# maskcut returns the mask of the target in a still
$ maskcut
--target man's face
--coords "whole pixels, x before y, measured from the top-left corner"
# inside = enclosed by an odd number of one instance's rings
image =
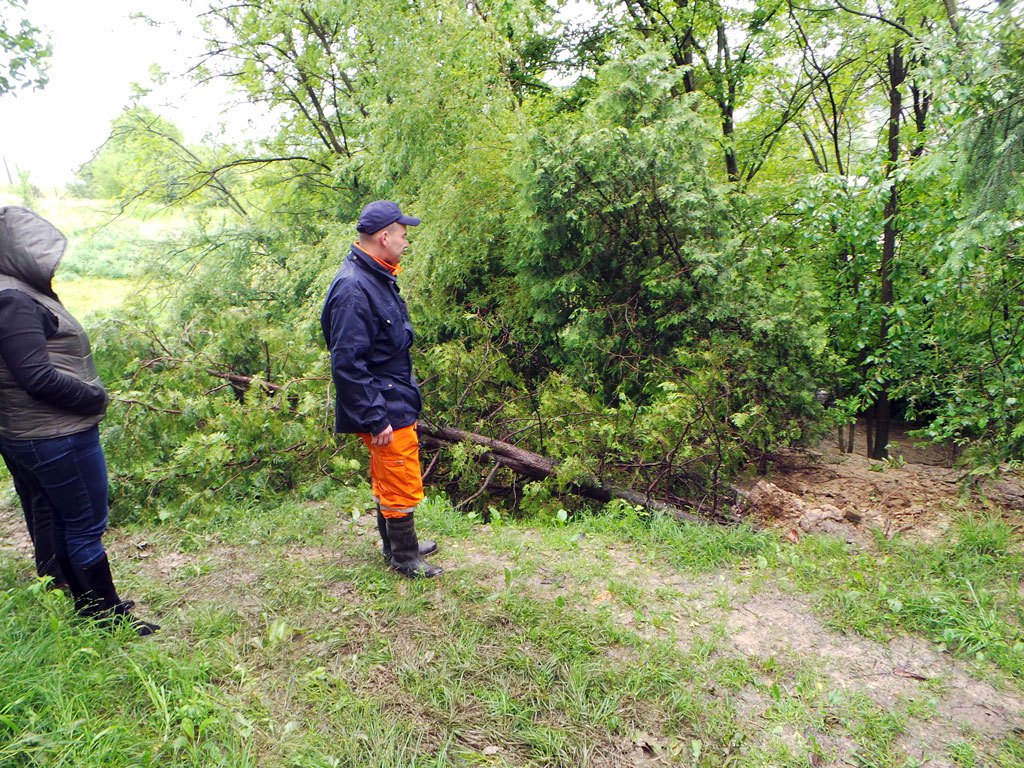
[[[404,251],[410,246],[407,237],[407,226],[396,222],[385,229],[382,234],[381,243],[383,251],[382,260],[388,263],[396,266],[400,263]]]

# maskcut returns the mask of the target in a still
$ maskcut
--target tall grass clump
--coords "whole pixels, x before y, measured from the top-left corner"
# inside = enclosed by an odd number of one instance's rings
[[[220,678],[231,671],[209,648],[170,652],[158,641],[137,642],[128,627],[112,633],[77,618],[62,592],[48,591],[43,581],[18,586],[13,569],[6,563],[0,564],[0,766],[66,766],[70,768],[115,768],[145,765],[242,767],[255,764],[246,742],[246,733],[229,702],[216,690]]]

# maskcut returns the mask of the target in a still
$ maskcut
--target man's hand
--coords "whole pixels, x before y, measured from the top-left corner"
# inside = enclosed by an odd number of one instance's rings
[[[373,435],[371,441],[372,445],[377,446],[387,446],[393,441],[393,429],[391,425],[388,425],[383,431],[376,435]]]

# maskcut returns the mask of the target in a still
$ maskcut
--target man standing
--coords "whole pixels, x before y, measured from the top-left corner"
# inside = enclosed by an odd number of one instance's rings
[[[396,203],[380,200],[367,204],[356,223],[359,236],[332,282],[321,315],[321,328],[331,354],[332,376],[336,391],[335,432],[357,434],[370,451],[370,471],[384,556],[394,570],[408,577],[437,577],[443,570],[421,559],[438,548],[434,541],[417,541],[413,512],[424,496],[419,461],[416,425],[422,405],[420,390],[412,371],[410,351],[414,336],[408,312],[396,282],[403,253],[408,246],[407,227],[421,224],[418,218],[404,215]]]

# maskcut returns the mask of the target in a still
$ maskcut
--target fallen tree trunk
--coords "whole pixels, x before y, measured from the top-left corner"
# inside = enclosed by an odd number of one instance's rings
[[[479,458],[508,468],[517,474],[535,480],[555,480],[558,474],[557,464],[548,458],[499,440],[475,433],[448,427],[442,427],[422,420],[417,424],[421,443],[429,447],[442,447],[467,442],[487,449]],[[598,501],[605,502],[618,499],[691,522],[706,524],[711,516],[721,522],[738,522],[738,518],[724,513],[716,507],[710,514],[695,514],[677,505],[657,500],[644,493],[601,483],[595,479],[572,482],[567,489],[571,492]],[[697,502],[684,501],[689,508],[704,512],[703,505]],[[729,495],[735,499],[736,489],[729,489]]]
[[[517,474],[535,480],[556,480],[558,475],[557,464],[548,458],[500,440],[454,428],[439,426],[421,419],[417,429],[422,444],[437,448],[467,442],[487,449],[479,458],[508,468]],[[705,524],[711,519],[721,522],[737,523],[741,517],[723,512],[716,502],[708,511],[703,503],[683,499],[685,506],[700,513],[695,514],[678,505],[655,499],[644,493],[602,483],[594,479],[571,482],[567,488],[572,493],[604,503],[617,499],[690,522]],[[236,391],[244,392],[255,382],[253,377],[208,369],[211,375],[228,381]],[[260,381],[266,394],[273,394],[285,388],[281,385]],[[729,488],[726,495],[731,502],[743,494],[735,488]]]

